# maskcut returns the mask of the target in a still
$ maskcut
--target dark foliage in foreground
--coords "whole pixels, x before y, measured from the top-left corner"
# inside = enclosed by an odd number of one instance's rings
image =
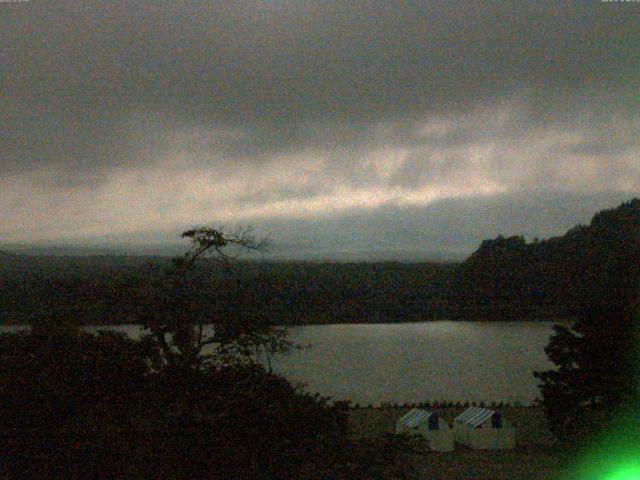
[[[142,393],[146,379],[145,357],[142,345],[115,333],[101,333],[96,336],[77,331],[72,331],[63,326],[46,325],[35,329],[30,333],[0,335],[0,454],[5,461],[4,468],[16,478],[28,478],[40,473],[46,476],[46,472],[55,465],[55,458],[60,455],[60,446],[64,439],[64,426],[83,412],[101,403],[112,405],[114,409],[125,407],[127,399]]]
[[[558,326],[545,352],[557,368],[535,374],[542,382],[543,403],[553,431],[562,440],[573,443],[577,440],[584,441],[603,431],[623,409],[640,407],[640,361],[640,228],[640,201],[633,201],[613,211],[603,212],[595,217],[591,227],[591,235],[599,240],[588,245],[589,258],[583,265],[584,284],[576,287],[581,302],[577,320],[570,327]]]
[[[219,315],[214,311],[202,317],[193,300],[201,292],[203,276],[194,269],[197,258],[211,253],[219,262],[229,259],[225,247],[259,248],[261,244],[246,232],[236,235],[205,227],[184,232],[183,236],[193,239],[192,249],[138,291],[141,306],[136,310],[137,320],[149,333],[137,341],[114,333],[101,333],[95,336],[63,323],[70,315],[64,308],[52,308],[30,333],[0,334],[0,458],[7,460],[0,468],[0,475],[11,478],[191,479],[333,479],[406,478],[407,467],[395,447],[407,448],[403,440],[393,438],[363,443],[350,438],[345,413],[320,397],[307,394],[253,362],[255,350],[276,352],[287,348],[286,330],[273,328],[265,317],[248,314],[238,306],[232,316]],[[214,326],[207,331],[203,324]]]
[[[407,468],[398,449],[407,450],[399,439],[383,438],[373,441],[356,441],[350,437],[344,412],[327,404],[325,399],[302,392],[280,377],[267,373],[257,365],[241,365],[219,368],[147,371],[144,345],[113,333],[94,335],[66,329],[46,330],[0,336],[0,458],[4,459],[0,474],[13,478],[85,478],[274,479],[408,478]]]

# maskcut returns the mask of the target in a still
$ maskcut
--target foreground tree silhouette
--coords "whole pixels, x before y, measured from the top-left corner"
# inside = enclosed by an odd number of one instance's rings
[[[587,442],[609,425],[620,410],[638,403],[638,380],[640,372],[637,360],[640,346],[640,320],[638,316],[640,289],[640,201],[636,199],[615,209],[601,212],[594,217],[589,235],[583,239],[584,249],[581,260],[581,282],[576,295],[581,301],[579,314],[571,326],[555,326],[555,333],[545,351],[557,368],[535,374],[541,381],[542,400],[552,430],[560,440],[575,444]]]
[[[224,267],[240,252],[263,248],[266,243],[254,239],[248,231],[227,235],[221,229],[197,228],[182,233],[193,243],[190,251],[174,260],[171,269],[146,277],[139,285],[139,320],[151,332],[138,341],[113,332],[94,335],[69,325],[85,320],[65,309],[57,310],[50,322],[38,317],[31,332],[0,335],[0,459],[12,460],[0,463],[0,477],[12,479],[87,478],[116,479],[144,478],[199,479],[315,479],[319,480],[409,478],[411,468],[406,457],[409,441],[390,437],[362,440],[351,437],[346,412],[330,404],[328,399],[302,391],[283,378],[265,370],[255,358],[256,350],[279,351],[289,347],[285,330],[273,326],[271,319],[258,312],[243,308],[242,297],[234,298],[234,311],[223,314],[209,303],[207,276],[212,271],[198,265],[209,254]]]
[[[206,286],[210,269],[200,269],[199,264],[206,257],[221,264],[222,270],[232,270],[232,262],[240,253],[264,249],[267,241],[254,238],[250,230],[227,234],[221,229],[203,227],[185,231],[181,236],[191,240],[192,248],[183,256],[175,259],[170,270],[143,289],[140,321],[152,333],[145,339],[153,345],[152,369],[155,382],[153,398],[131,410],[145,412],[136,416],[137,431],[153,431],[154,435],[146,437],[146,451],[129,462],[153,478],[183,478],[262,479],[266,478],[331,479],[409,478],[412,469],[403,457],[409,450],[404,440],[385,438],[364,441],[351,438],[346,413],[328,403],[328,399],[306,393],[283,378],[266,371],[256,360],[256,352],[276,353],[290,348],[286,330],[273,325],[273,319],[256,310],[244,308],[242,294],[232,299],[233,309],[222,313],[210,304]],[[132,422],[128,413],[122,421]]]
[[[222,312],[211,307],[205,286],[210,270],[199,268],[199,263],[207,256],[220,263],[223,270],[232,270],[232,261],[242,252],[264,250],[267,241],[256,239],[249,230],[228,234],[221,229],[204,227],[185,231],[181,236],[191,240],[192,249],[183,256],[176,258],[171,269],[148,288],[140,318],[143,325],[151,331],[149,338],[155,347],[152,367],[158,381],[153,401],[142,406],[146,415],[140,421],[144,428],[149,428],[149,416],[153,418],[151,429],[169,438],[170,442],[151,443],[156,460],[144,473],[159,478],[171,472],[172,478],[321,479],[409,478],[411,468],[402,457],[407,450],[405,441],[388,438],[360,441],[350,438],[346,413],[330,405],[328,399],[306,393],[283,378],[266,371],[254,358],[258,351],[273,353],[290,348],[286,330],[273,325],[273,320],[259,311],[244,308],[242,294],[232,300],[233,312]]]
[[[255,309],[244,309],[241,294],[234,301],[234,311],[221,312],[213,305],[205,287],[208,273],[198,268],[199,262],[206,260],[218,262],[224,271],[230,270],[232,261],[242,253],[265,250],[268,239],[257,239],[249,228],[228,234],[222,228],[200,227],[182,232],[182,238],[191,239],[192,247],[185,255],[175,258],[171,267],[163,274],[151,282],[143,285],[140,291],[138,314],[139,323],[150,332],[150,339],[156,347],[153,367],[159,371],[166,369],[188,370],[205,368],[210,365],[220,366],[251,362],[253,356],[260,352],[270,354],[284,351],[290,347],[285,328],[273,326],[274,321]]]

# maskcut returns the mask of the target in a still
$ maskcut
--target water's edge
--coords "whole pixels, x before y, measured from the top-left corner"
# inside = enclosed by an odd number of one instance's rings
[[[412,323],[311,325],[289,327],[292,340],[299,344],[310,344],[312,347],[275,356],[272,360],[274,370],[295,383],[305,383],[305,390],[338,400],[349,400],[360,406],[458,404],[473,403],[523,405],[532,405],[539,394],[533,371],[547,370],[552,367],[543,351],[552,333],[552,322],[485,322],[429,321]],[[141,325],[83,326],[88,331],[111,330],[124,332],[134,338],[143,333]],[[17,331],[28,327],[23,326],[0,326],[0,332]]]

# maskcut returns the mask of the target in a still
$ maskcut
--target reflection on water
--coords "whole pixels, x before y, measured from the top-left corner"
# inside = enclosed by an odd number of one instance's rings
[[[309,348],[275,356],[273,360],[274,370],[297,382],[304,382],[308,390],[337,400],[348,399],[363,405],[385,402],[412,403],[441,400],[464,401],[503,401],[529,404],[538,397],[537,381],[531,373],[535,370],[545,370],[551,367],[544,350],[552,333],[552,323],[521,322],[517,323],[467,322],[438,321],[422,323],[306,326],[291,328],[292,339],[299,344],[312,344]],[[136,324],[110,327],[86,327],[91,331],[107,328],[125,332],[136,338],[143,331]],[[2,331],[13,330],[17,327],[1,327]]]
[[[539,396],[537,381],[531,373],[535,370],[545,370],[552,367],[543,351],[552,333],[552,323],[485,323],[440,321],[424,323],[306,326],[291,330],[293,339],[300,343],[312,343],[311,348],[279,356],[274,362],[274,369],[292,380],[305,382],[309,390],[338,399],[350,399],[363,405],[383,402],[414,403],[439,400],[500,401],[531,403]]]

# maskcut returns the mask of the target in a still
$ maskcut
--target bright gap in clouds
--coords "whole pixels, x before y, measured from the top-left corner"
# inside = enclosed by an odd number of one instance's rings
[[[527,102],[517,98],[458,114],[433,114],[421,119],[381,122],[344,132],[337,125],[307,125],[299,128],[290,144],[275,135],[283,132],[195,125],[175,125],[149,121],[140,112],[128,120],[137,143],[131,154],[138,160],[106,171],[96,185],[58,186],[47,182],[60,176],[53,166],[0,180],[0,204],[9,206],[12,216],[0,217],[3,241],[32,241],[79,240],[99,237],[175,230],[195,224],[219,223],[232,224],[256,224],[274,219],[315,220],[387,207],[419,207],[443,200],[515,194],[532,190],[558,192],[640,191],[639,142],[632,135],[640,127],[633,123],[606,133],[614,139],[615,155],[603,148],[601,124],[581,124],[579,115],[572,124],[555,123],[531,125]]]

